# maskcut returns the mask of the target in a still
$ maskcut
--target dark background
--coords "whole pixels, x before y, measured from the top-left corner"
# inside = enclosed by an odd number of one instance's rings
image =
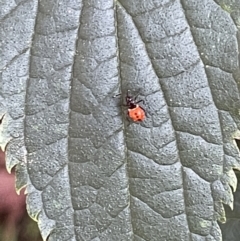
[[[4,153],[0,150],[0,183],[1,181],[0,188],[0,241],[42,241],[42,239],[36,222],[31,219],[28,215],[26,210],[24,190],[22,190],[20,195],[17,195],[15,188],[15,180],[14,169],[10,175],[6,170],[5,165],[5,157]]]

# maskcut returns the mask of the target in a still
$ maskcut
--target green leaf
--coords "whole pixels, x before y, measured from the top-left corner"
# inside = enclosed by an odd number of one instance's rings
[[[233,193],[237,187],[237,179],[233,169],[240,169],[239,151],[234,139],[240,139],[239,96],[239,68],[238,51],[239,1],[202,1],[188,0],[176,1],[148,0],[127,0],[115,1],[109,0],[55,1],[51,0],[37,1],[26,0],[14,2],[3,1],[0,12],[1,40],[0,79],[0,147],[6,150],[8,172],[16,165],[16,187],[18,192],[26,186],[28,212],[33,219],[37,220],[44,240],[78,240],[107,241],[132,240],[136,241],[173,240],[196,241],[215,240],[230,240],[233,224],[222,225],[223,236],[218,221],[227,221],[223,204],[233,208],[234,204]],[[121,105],[127,90],[144,100],[147,117],[143,123],[129,123],[126,119],[126,109]],[[122,98],[112,98],[122,92]]]

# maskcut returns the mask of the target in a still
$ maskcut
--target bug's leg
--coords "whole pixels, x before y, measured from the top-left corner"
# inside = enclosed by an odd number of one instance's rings
[[[146,111],[142,106],[139,106],[145,113]]]
[[[115,98],[121,95],[121,93],[117,94],[112,97]]]
[[[112,97],[112,98],[116,98],[122,95],[121,94],[120,92],[119,94],[117,94],[113,96]],[[122,106],[122,103],[118,103],[117,106],[120,106],[118,107]]]
[[[136,101],[139,95],[138,93],[134,98],[134,101]]]
[[[144,104],[145,104],[145,101],[144,100],[140,100],[135,103],[137,104],[141,102]]]
[[[138,106],[145,112],[146,117],[148,117],[150,116],[149,113],[145,110],[146,109],[141,106]]]

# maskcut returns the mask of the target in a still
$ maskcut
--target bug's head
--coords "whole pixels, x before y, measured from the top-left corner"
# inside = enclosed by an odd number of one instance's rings
[[[126,96],[126,100],[127,104],[129,103],[133,103],[134,100],[133,99],[131,96]]]
[[[135,108],[136,105],[135,100],[130,94],[129,90],[127,91],[126,100],[126,105],[130,108]]]

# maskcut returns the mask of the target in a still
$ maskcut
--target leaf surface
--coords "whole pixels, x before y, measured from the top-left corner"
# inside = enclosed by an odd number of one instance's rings
[[[132,240],[136,241],[151,240],[187,240],[192,241],[223,240],[218,221],[226,221],[223,203],[233,208],[233,193],[237,187],[237,179],[233,170],[240,168],[239,152],[233,138],[239,138],[239,92],[238,88],[239,72],[238,49],[238,14],[235,5],[221,1],[198,1],[190,0],[174,1],[96,0],[80,1],[26,1],[4,2],[0,12],[2,52],[0,64],[1,73],[0,98],[1,135],[0,144],[7,154],[7,167],[9,171],[16,165],[17,191],[26,186],[28,210],[31,217],[37,220],[44,240],[87,240],[97,241]],[[143,123],[129,125],[126,119],[126,109],[121,107],[122,99],[112,97],[120,91],[123,100],[127,90],[144,100],[147,117]]]

